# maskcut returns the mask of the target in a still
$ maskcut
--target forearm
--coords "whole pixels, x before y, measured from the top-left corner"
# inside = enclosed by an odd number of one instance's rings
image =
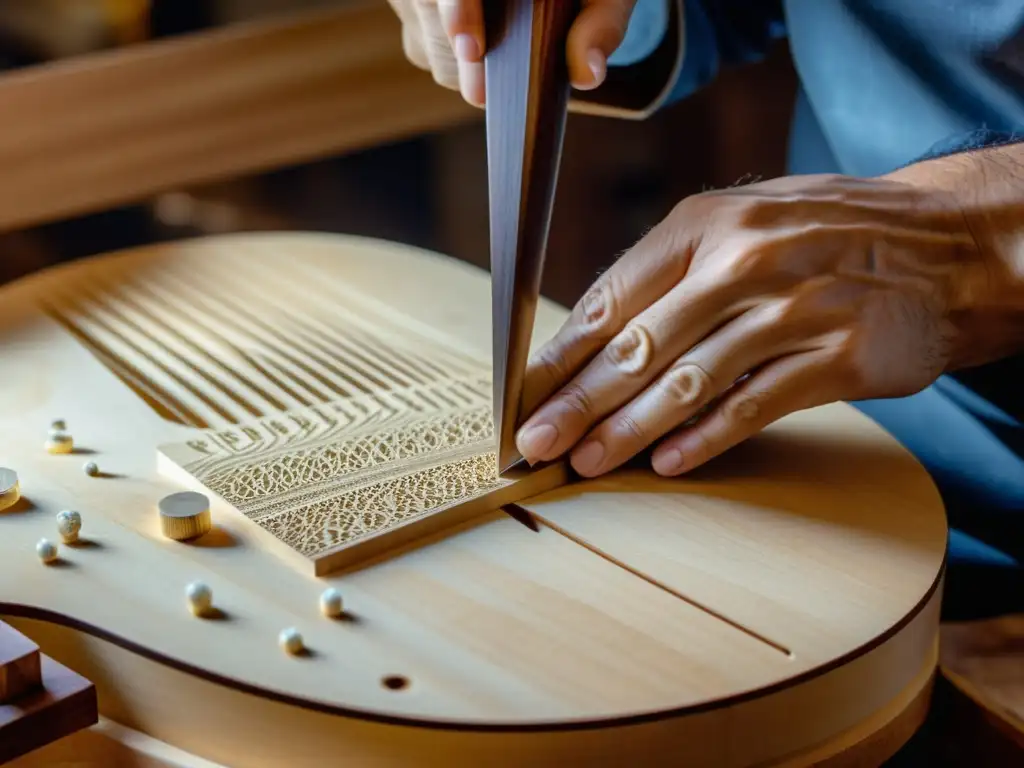
[[[1005,134],[991,136],[987,142],[969,142],[966,149],[945,154],[940,153],[890,174],[888,178],[905,182],[945,197],[951,202],[949,216],[962,216],[980,257],[981,270],[965,271],[954,302],[959,309],[960,323],[975,342],[955,367],[968,367],[1024,352],[1024,139]]]

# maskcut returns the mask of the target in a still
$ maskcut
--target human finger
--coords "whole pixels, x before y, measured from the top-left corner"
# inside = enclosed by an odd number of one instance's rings
[[[730,318],[727,313],[741,314],[733,308],[737,288],[729,283],[722,284],[697,277],[680,280],[665,294],[627,323],[570,381],[560,388],[535,411],[523,426],[523,432],[531,431],[556,437],[544,446],[524,443],[524,457],[532,463],[554,459],[569,450],[601,420],[637,396],[676,360]]]
[[[483,58],[486,46],[482,5],[481,0],[437,0],[441,21],[455,56],[461,94],[467,102],[476,106],[483,106],[485,102],[485,72]]]
[[[607,60],[623,41],[636,0],[584,0],[582,7],[570,30],[567,42],[567,57],[571,83],[576,89],[589,90],[602,85],[607,75]]]
[[[415,66],[423,70],[429,71],[430,65],[422,43],[422,33],[420,27],[419,18],[412,4],[416,0],[387,0],[399,19],[402,27],[402,35],[403,51],[407,59]]]
[[[454,90],[460,90],[460,82],[458,65],[442,20],[437,0],[413,0],[413,5],[420,27],[422,43],[432,76],[439,85]]]
[[[686,274],[700,235],[670,224],[665,220],[655,227],[599,278],[576,304],[569,317],[553,338],[539,348],[528,362],[523,387],[522,414],[530,415],[549,397],[567,382],[632,319],[673,288]],[[539,446],[544,434],[525,435],[531,424],[528,420],[518,432],[518,449],[526,456],[547,449]]]
[[[781,358],[767,365],[730,391],[702,418],[693,425],[683,427],[664,439],[652,454],[652,467],[659,475],[674,476],[692,470],[763,430],[771,424],[792,413],[842,399],[842,379],[837,369],[834,350],[822,348]]]
[[[614,469],[646,448],[674,428],[690,419],[723,394],[741,378],[773,359],[820,346],[820,338],[830,329],[831,319],[820,315],[797,317],[792,303],[784,299],[775,299],[756,306],[715,331],[674,360],[671,366],[634,398],[632,394],[624,399],[625,404],[594,427],[572,451],[571,464],[583,476],[595,476]]]

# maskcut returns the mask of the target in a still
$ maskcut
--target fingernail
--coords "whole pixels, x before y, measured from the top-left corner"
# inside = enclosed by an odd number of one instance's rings
[[[523,430],[519,435],[517,441],[517,448],[526,460],[531,463],[542,458],[554,445],[558,436],[557,428],[549,424],[540,424]]]
[[[594,473],[599,471],[602,460],[605,454],[605,449],[602,443],[597,440],[591,440],[583,445],[573,453],[572,460],[572,465],[579,473],[584,474]]]
[[[675,449],[670,449],[656,454],[652,458],[652,466],[655,472],[660,475],[675,475],[683,469],[684,458],[681,452]]]
[[[476,41],[471,35],[463,33],[458,35],[454,39],[454,51],[458,59],[468,62],[474,62],[479,58],[480,54],[479,47]]]
[[[591,87],[596,87],[602,84],[606,75],[606,60],[604,55],[600,50],[592,49],[587,54],[587,60],[588,66],[593,75],[594,79],[593,83]]]

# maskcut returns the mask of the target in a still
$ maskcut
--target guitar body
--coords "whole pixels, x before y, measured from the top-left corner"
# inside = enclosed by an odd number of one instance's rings
[[[0,289],[0,465],[17,471],[22,499],[0,514],[0,617],[96,686],[102,716],[205,760],[228,766],[670,765],[674,766],[877,765],[897,750],[924,718],[934,672],[947,531],[941,499],[923,468],[882,430],[844,403],[794,414],[690,477],[661,480],[640,465],[601,478],[492,497],[495,502],[321,576],[309,563],[318,553],[381,531],[491,488],[465,470],[478,454],[472,415],[489,406],[490,287],[487,273],[432,253],[378,241],[327,235],[263,234],[205,239],[107,255],[50,270]],[[159,499],[186,488],[207,489],[214,529],[196,541],[173,541],[160,533]],[[318,442],[296,442],[284,426],[271,438],[260,430],[319,418],[360,412]],[[197,580],[211,589],[216,614],[198,618],[188,609],[185,588]],[[43,447],[53,421],[64,420],[76,452],[51,455]],[[80,542],[63,545],[55,521],[61,509],[81,514]],[[568,312],[542,301],[534,338],[548,338]],[[416,440],[443,420],[458,445],[421,451]],[[357,444],[370,447],[362,464],[312,473],[311,455],[349,463]],[[325,617],[318,602],[327,586],[341,591],[345,615]],[[216,445],[231,456],[181,459],[179,447]],[[306,650],[291,655],[278,642],[283,628],[298,629]],[[35,546],[43,536],[58,544],[59,561],[42,563]],[[407,447],[381,458],[374,445]],[[315,522],[296,512],[319,504]]]

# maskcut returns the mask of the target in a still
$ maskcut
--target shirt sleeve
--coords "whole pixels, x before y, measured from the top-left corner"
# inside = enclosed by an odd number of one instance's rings
[[[955,134],[944,139],[934,145],[925,153],[911,162],[911,164],[970,151],[1019,143],[1024,142],[1024,132],[1008,132],[979,128],[968,132]]]
[[[688,97],[710,83],[724,67],[761,61],[774,42],[786,36],[784,17],[781,0],[684,0],[685,47],[683,65],[678,75],[666,104]]]

